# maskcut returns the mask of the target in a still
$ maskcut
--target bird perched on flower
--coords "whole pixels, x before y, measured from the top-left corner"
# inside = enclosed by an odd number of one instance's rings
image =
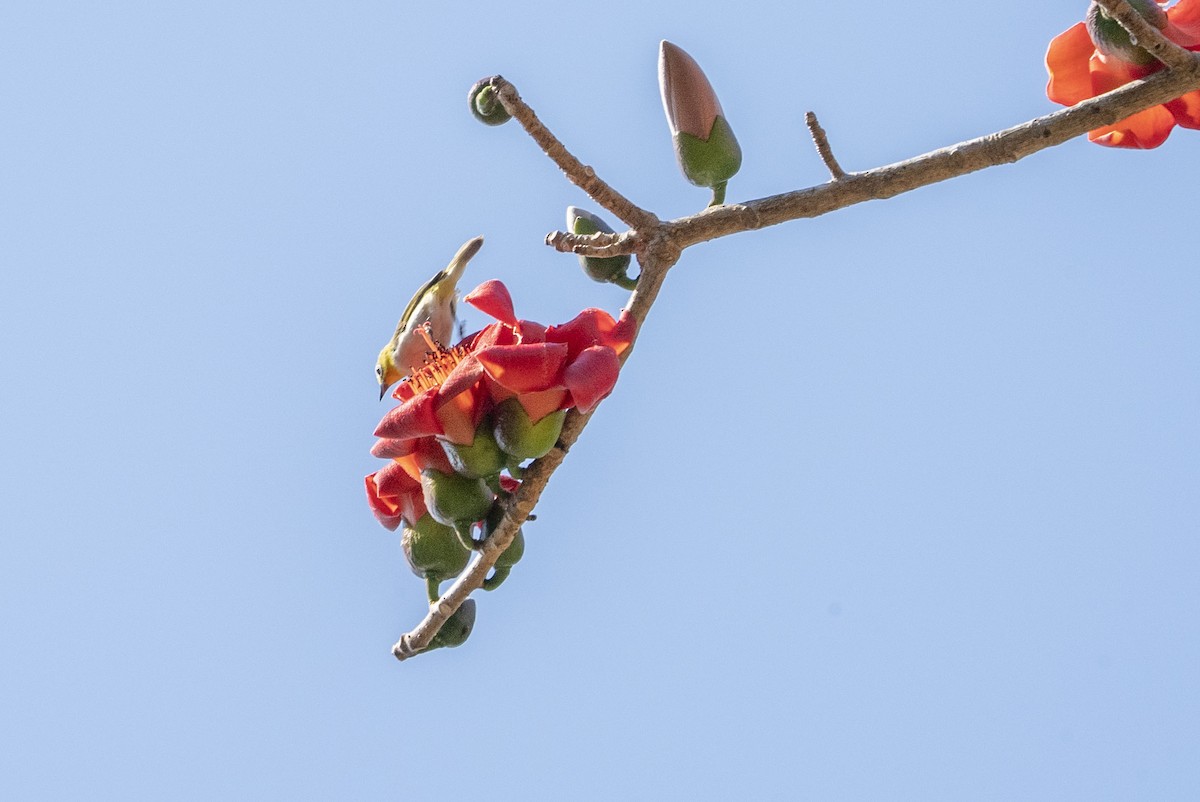
[[[408,304],[391,339],[380,352],[375,371],[380,388],[380,400],[389,387],[424,364],[424,358],[429,347],[420,329],[428,324],[427,335],[435,342],[445,344],[449,342],[456,319],[457,284],[468,262],[479,251],[484,241],[480,235],[463,244],[447,266],[435,275],[418,290]]]

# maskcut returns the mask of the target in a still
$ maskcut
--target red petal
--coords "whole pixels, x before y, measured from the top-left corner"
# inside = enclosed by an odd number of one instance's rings
[[[408,401],[417,394],[415,390],[409,382],[403,381],[396,386],[391,395],[392,398],[402,402]]]
[[[622,323],[618,324],[606,311],[590,308],[582,311],[571,321],[548,329],[546,335],[548,342],[562,342],[568,344],[572,359],[584,349],[594,345],[609,345],[613,347],[619,346],[622,351],[629,347],[636,324],[631,317],[623,314]]]
[[[543,391],[523,394],[517,396],[518,400],[532,423],[536,423],[550,413],[569,407],[569,394],[566,389],[558,387]]]
[[[1148,67],[1133,65],[1116,58],[1109,58],[1097,53],[1090,61],[1089,65],[1093,91],[1093,96],[1107,92],[1125,85],[1134,80],[1142,78],[1162,68],[1158,64],[1153,64]]]
[[[567,346],[557,343],[539,343],[504,346],[497,346],[478,352],[476,356],[489,375],[505,388],[518,393],[544,390],[559,384],[558,378],[568,355]]]
[[[380,497],[385,500],[397,498],[406,492],[420,489],[420,482],[409,475],[399,463],[393,461],[381,468],[374,474],[375,482]]]
[[[424,512],[423,508],[418,514],[417,501],[422,506],[420,483],[408,476],[402,468],[395,463],[391,463],[375,473],[366,477],[365,483],[369,506],[379,522],[391,531],[398,527],[403,518],[414,524]]]
[[[444,433],[434,413],[434,402],[437,392],[435,387],[387,412],[373,434],[379,437],[402,439],[408,439]]]
[[[1177,124],[1183,127],[1191,129],[1200,129],[1200,89],[1186,94],[1165,104],[1166,108],[1172,113]]]
[[[493,279],[485,282],[477,287],[465,296],[463,300],[485,313],[505,323],[515,325],[517,321],[513,307],[511,296],[503,283],[498,280]]]
[[[371,454],[377,458],[386,459],[394,459],[412,454],[419,440],[415,439],[408,439],[380,438],[371,449]]]
[[[1166,11],[1169,22],[1168,28],[1164,32],[1175,42],[1193,50],[1200,46],[1200,0],[1181,0]]]
[[[610,333],[605,344],[613,348],[620,357],[632,344],[636,336],[637,322],[627,310],[622,310],[621,314]]]
[[[1050,100],[1063,105],[1070,106],[1095,95],[1090,74],[1089,61],[1095,50],[1094,44],[1089,36],[1084,23],[1080,22],[1054,38],[1049,45],[1045,60],[1050,77],[1046,91]]]
[[[473,353],[457,365],[444,380],[438,390],[438,406],[446,403],[461,393],[469,390],[478,384],[484,373],[484,368]]]
[[[390,530],[394,530],[400,525],[402,518],[398,505],[386,502],[379,498],[373,475],[366,476],[365,483],[369,507],[381,525]]]
[[[442,426],[445,437],[452,442],[460,444],[470,444],[474,439],[476,429],[486,410],[485,405],[480,398],[481,391],[470,389],[438,403],[436,412],[438,419]]]
[[[508,345],[517,342],[512,326],[498,322],[489,325],[472,337],[469,347],[472,352],[496,345]]]
[[[1149,149],[1160,146],[1167,138],[1175,123],[1175,117],[1163,106],[1159,105],[1130,116],[1112,125],[1089,132],[1088,136],[1091,141],[1107,146],[1116,147]]]
[[[445,473],[454,472],[442,447],[432,436],[419,439],[413,453],[407,456],[396,458],[394,463],[401,467],[411,478],[419,483],[421,472],[429,467]]]
[[[534,321],[524,320],[520,320],[516,326],[517,341],[523,343],[540,343],[546,341],[546,335],[547,327]]]
[[[605,346],[594,346],[584,350],[564,371],[564,383],[570,391],[574,402],[581,412],[588,412],[602,399],[610,393],[615,385],[619,372],[620,364],[616,353],[612,348]]]

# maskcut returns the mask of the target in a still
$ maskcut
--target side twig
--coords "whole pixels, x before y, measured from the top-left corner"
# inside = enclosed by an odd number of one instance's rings
[[[534,112],[520,97],[515,87],[500,76],[494,76],[490,82],[505,110],[518,122],[545,153],[564,173],[575,184],[585,192],[596,202],[636,230],[651,227],[659,222],[656,216],[634,204],[598,177],[592,167],[585,165],[569,152],[555,136],[543,125]]]
[[[555,230],[546,236],[546,244],[561,252],[572,253],[583,256],[608,257],[631,254],[637,251],[639,238],[636,232],[628,231],[617,235],[604,232],[587,235],[579,235]]]
[[[808,111],[805,116],[805,121],[819,155],[829,171],[834,181],[844,178],[847,174],[841,167],[834,156],[825,131],[820,124],[814,112]]]

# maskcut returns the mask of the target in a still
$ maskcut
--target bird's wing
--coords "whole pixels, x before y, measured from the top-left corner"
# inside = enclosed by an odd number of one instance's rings
[[[447,270],[442,269],[430,279],[417,291],[408,304],[397,326],[396,331],[392,340],[398,344],[400,338],[408,326],[421,301],[434,285],[444,278]]]

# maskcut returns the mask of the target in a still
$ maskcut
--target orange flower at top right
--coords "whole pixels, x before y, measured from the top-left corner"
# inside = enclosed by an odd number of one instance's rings
[[[1144,50],[1130,43],[1127,34],[1093,2],[1088,11],[1088,21],[1078,23],[1051,41],[1046,57],[1046,63],[1050,76],[1046,94],[1053,101],[1068,107],[1159,71],[1163,66]],[[1088,139],[1105,146],[1148,149],[1162,145],[1176,124],[1186,128],[1200,129],[1200,89],[1161,105],[1157,105],[1107,126],[1089,132]],[[1172,41],[1190,50],[1200,50],[1200,0],[1181,0],[1169,8],[1149,0],[1137,0],[1132,6]]]

